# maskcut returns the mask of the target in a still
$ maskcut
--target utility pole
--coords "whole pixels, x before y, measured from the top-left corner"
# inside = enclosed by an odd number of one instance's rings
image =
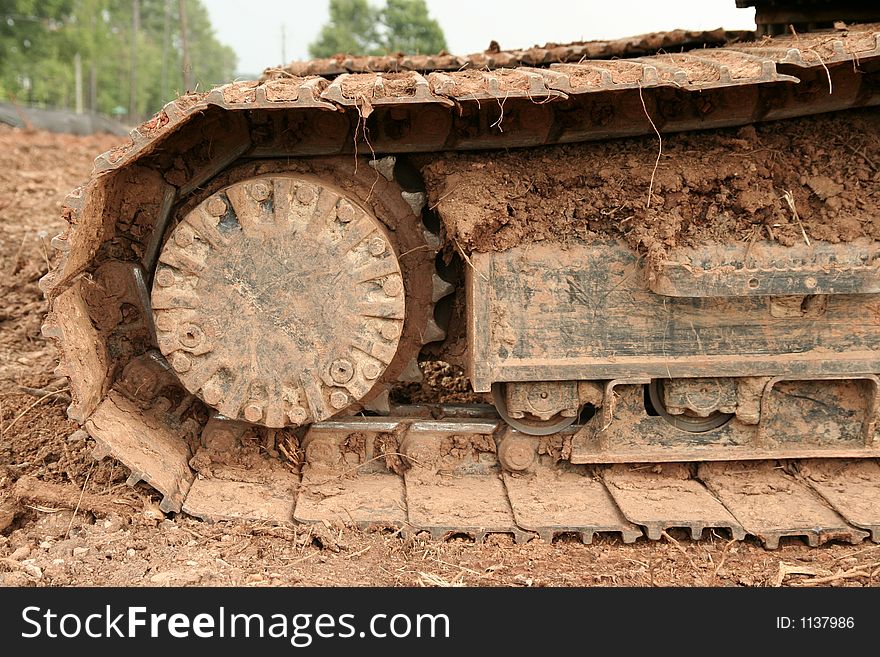
[[[282,56],[281,61],[282,67],[288,63],[286,53],[286,25],[282,22],[281,29],[281,54]]]
[[[97,101],[97,77],[96,56],[93,48],[90,48],[89,65],[89,109],[93,112],[98,112]],[[90,26],[91,34],[95,35],[96,25],[96,12],[90,12]]]
[[[134,123],[137,121],[137,43],[140,26],[140,0],[132,0],[132,26],[131,49],[130,72],[130,90],[129,113],[129,122]]]
[[[164,5],[163,30],[162,58],[161,77],[160,83],[161,85],[161,98],[163,102],[166,100],[166,95],[168,92],[168,62],[170,47],[170,17],[171,9],[170,0],[165,0]]]
[[[97,97],[97,69],[93,61],[89,71],[89,106],[91,111],[98,112]]]
[[[185,93],[192,90],[191,78],[192,74],[191,65],[189,56],[187,34],[187,18],[186,13],[185,0],[179,0],[180,27],[181,31],[182,60],[182,67],[184,87]]]
[[[83,114],[83,95],[82,72],[82,61],[80,53],[78,51],[74,56],[75,91],[75,110],[76,114]]]

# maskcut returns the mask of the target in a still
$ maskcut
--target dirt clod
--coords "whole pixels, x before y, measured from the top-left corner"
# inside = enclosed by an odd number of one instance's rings
[[[663,153],[654,175],[658,147],[656,138],[643,138],[504,152],[445,155],[425,163],[422,168],[430,194],[429,204],[437,208],[450,238],[465,251],[492,251],[535,242],[619,238],[646,257],[649,265],[657,265],[669,248],[714,242],[768,240],[791,246],[807,238],[832,242],[847,242],[863,236],[880,238],[880,223],[876,219],[880,202],[880,179],[872,163],[880,160],[880,115],[867,109],[712,132],[663,135]],[[647,194],[653,188],[650,204]]]

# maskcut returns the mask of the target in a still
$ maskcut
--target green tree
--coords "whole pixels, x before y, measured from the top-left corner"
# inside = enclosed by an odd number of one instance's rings
[[[330,0],[329,9],[330,17],[328,23],[322,27],[318,37],[308,48],[312,57],[329,57],[339,53],[366,54],[380,54],[379,41],[379,12],[368,4],[367,0]]]
[[[200,1],[187,0],[187,9],[190,57],[192,64],[193,79],[196,83],[198,90],[203,91],[232,80],[237,63],[237,57],[233,49],[220,43],[217,39],[206,8]],[[182,69],[178,65],[175,70],[182,75]],[[182,79],[177,88],[182,88]]]
[[[381,13],[381,21],[384,27],[384,48],[390,52],[402,52],[408,54],[435,54],[446,49],[446,40],[442,29],[437,21],[429,16],[425,0],[387,0],[387,5]]]
[[[184,92],[178,0],[140,0],[140,29],[137,35],[132,34],[133,4],[131,0],[0,0],[0,100],[10,99],[53,107],[74,107],[74,57],[79,53],[82,63],[84,100],[87,108],[107,114],[119,107],[128,108],[133,56],[136,70],[136,120],[144,118],[158,110],[167,101]],[[200,0],[187,0],[188,41],[196,90],[206,90],[233,78],[236,65],[235,52],[217,40],[206,9]]]
[[[438,53],[447,47],[441,26],[429,15],[425,0],[387,0],[387,4],[380,9],[370,6],[366,0],[330,0],[330,19],[323,27],[317,39],[309,45],[309,51],[312,57],[330,57],[337,54],[373,55],[400,52],[411,54]]]
[[[10,90],[3,95],[15,97],[22,102],[44,102],[50,98],[66,98],[72,94],[73,78],[68,79],[62,63],[65,52],[70,46],[65,28],[70,19],[73,8],[73,0],[0,0],[0,84],[3,90]]]

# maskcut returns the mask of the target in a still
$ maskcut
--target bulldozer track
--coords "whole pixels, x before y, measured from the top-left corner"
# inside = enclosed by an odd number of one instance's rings
[[[715,534],[738,540],[752,535],[774,550],[783,537],[800,537],[813,547],[831,540],[857,543],[869,537],[880,542],[880,514],[872,502],[880,492],[877,461],[793,460],[781,465],[773,461],[574,466],[560,459],[551,442],[522,434],[513,439],[522,443],[505,449],[504,424],[496,418],[480,417],[481,409],[462,407],[452,409],[459,417],[431,421],[409,417],[363,418],[312,424],[303,442],[305,457],[301,475],[286,495],[257,486],[247,492],[265,503],[258,518],[278,522],[332,522],[366,529],[389,528],[411,533],[428,532],[435,540],[464,535],[478,541],[493,533],[511,534],[519,543],[537,536],[548,542],[564,535],[575,535],[588,544],[596,534],[613,534],[628,544],[643,536],[656,541],[671,529],[685,529],[694,541]],[[255,517],[240,496],[236,507],[228,506],[232,496],[219,494],[225,486],[238,491],[241,484],[196,478],[181,508],[192,515],[211,520]],[[518,472],[506,469],[499,461],[522,467]]]
[[[398,214],[420,217],[426,201],[423,191],[396,188],[383,155],[524,147],[733,126],[880,104],[880,30],[874,25],[829,33],[794,36],[715,49],[614,60],[559,61],[555,54],[511,69],[387,73],[334,71],[335,78],[277,72],[260,81],[231,83],[205,94],[182,96],[132,133],[130,143],[98,157],[92,178],[67,199],[63,211],[70,227],[52,243],[61,254],[58,266],[40,282],[52,306],[42,332],[61,344],[60,373],[70,377],[73,401],[67,412],[97,441],[95,457],[114,456],[131,469],[130,485],[143,479],[163,494],[162,511],[188,513],[207,520],[244,519],[283,523],[337,521],[362,527],[385,526],[442,537],[465,534],[479,540],[492,533],[512,534],[518,541],[575,534],[587,543],[597,534],[613,533],[630,543],[642,535],[655,540],[672,528],[684,528],[696,539],[718,529],[737,540],[754,535],[772,549],[786,536],[802,536],[807,542],[880,540],[880,518],[874,500],[880,498],[880,467],[875,460],[842,461],[833,452],[779,451],[748,445],[727,459],[717,450],[698,457],[659,448],[655,459],[605,451],[595,455],[579,441],[578,427],[544,438],[519,435],[481,407],[439,409],[450,417],[434,420],[438,408],[412,408],[404,414],[317,422],[299,436],[279,422],[263,435],[262,452],[277,455],[285,444],[302,446],[264,468],[233,476],[230,469],[199,467],[200,449],[229,447],[251,431],[247,423],[208,413],[159,352],[148,289],[175,212],[205,202],[218,175],[234,163],[289,159],[308,176],[327,156],[373,155],[374,181],[358,200],[365,204],[394,196]],[[430,263],[442,244],[429,230],[415,249],[425,249]],[[449,292],[435,275],[429,296],[434,302]],[[420,344],[443,337],[426,319]],[[875,437],[857,456],[878,456]],[[579,464],[570,463],[572,444],[580,445]],[[139,204],[124,200],[133,186],[138,188]],[[659,461],[642,467],[628,462],[637,460]]]

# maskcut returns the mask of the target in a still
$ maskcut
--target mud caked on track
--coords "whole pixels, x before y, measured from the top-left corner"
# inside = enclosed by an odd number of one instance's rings
[[[635,250],[659,262],[670,248],[731,240],[744,242],[770,240],[788,246],[810,239],[834,243],[880,237],[878,170],[868,152],[876,152],[880,118],[873,109],[706,133],[674,134],[663,137],[663,154],[655,172],[654,165],[658,147],[656,137],[507,152],[488,158],[480,154],[455,154],[432,158],[421,168],[430,192],[429,203],[439,209],[449,236],[468,252],[503,250],[522,244],[622,238]],[[648,206],[648,188],[654,191]]]

